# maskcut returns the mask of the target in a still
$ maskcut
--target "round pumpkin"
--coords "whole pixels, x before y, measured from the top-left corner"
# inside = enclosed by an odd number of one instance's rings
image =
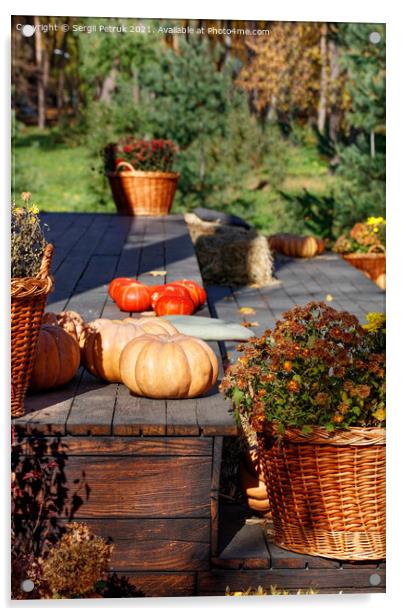
[[[186,298],[191,300],[191,296],[189,291],[180,285],[175,285],[174,283],[170,283],[162,286],[158,289],[153,292],[151,296],[151,306],[153,310],[155,310],[157,302],[161,296],[167,293]]]
[[[137,281],[133,281],[129,284],[124,284],[119,286],[114,293],[115,301],[121,310],[127,312],[142,312],[150,309],[151,303],[151,295],[149,289],[143,284]]]
[[[196,308],[203,305],[206,301],[207,295],[203,287],[194,281],[186,279],[181,280],[177,280],[172,284],[184,286],[189,292]]]
[[[387,289],[386,288],[386,274],[384,273],[378,276],[376,280],[376,284],[383,290]]]
[[[125,285],[130,284],[134,282],[132,278],[124,277],[116,277],[118,278],[113,279],[109,285],[108,290],[108,292],[111,298],[115,301],[115,296],[117,289],[121,286]]]
[[[69,382],[74,376],[80,364],[80,350],[77,341],[59,325],[42,325],[39,335],[34,365],[31,377],[30,384],[31,390],[38,391],[51,389],[59,387]]]
[[[83,359],[84,364],[88,371],[99,378],[111,382],[120,382],[120,371],[119,367],[120,355],[123,349],[130,341],[139,336],[144,335],[144,330],[140,326],[133,323],[124,322],[119,320],[97,319],[87,325],[84,336]]]
[[[194,305],[189,295],[187,296],[181,296],[175,292],[165,292],[160,296],[156,302],[154,310],[155,310],[157,316],[172,315],[191,315],[194,311]]]
[[[312,236],[301,236],[289,234],[277,234],[269,238],[269,244],[271,249],[280,252],[286,256],[292,257],[311,258],[317,254],[321,254],[325,249],[325,242]]]
[[[215,354],[205,342],[196,338],[180,334],[155,336],[150,333],[129,342],[121,354],[120,363],[120,370],[122,382],[136,395],[159,399],[190,398],[200,396],[215,384],[218,374],[218,362]]]
[[[177,329],[169,322],[161,318],[155,317],[149,317],[135,318],[129,317],[123,320],[123,322],[129,322],[139,326],[143,329],[145,333],[156,334],[154,335],[165,334],[174,334],[179,333]]]
[[[59,313],[48,312],[44,314],[43,320],[43,324],[56,325],[60,326],[78,342],[85,325],[84,319],[76,311],[63,311]]]

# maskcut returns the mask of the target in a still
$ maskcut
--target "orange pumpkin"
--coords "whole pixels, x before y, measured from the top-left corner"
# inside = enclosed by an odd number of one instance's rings
[[[386,288],[386,274],[384,273],[378,276],[376,280],[376,284],[383,290],[387,289]]]
[[[51,389],[59,387],[70,381],[74,376],[80,364],[80,350],[77,341],[60,326],[47,324],[42,326],[39,335],[34,365],[31,377],[30,384],[31,390],[37,391]]]
[[[76,311],[63,311],[57,314],[52,312],[44,313],[43,324],[58,325],[64,329],[68,333],[78,342],[85,325],[84,319]]]
[[[175,283],[170,284],[162,285],[153,292],[151,296],[151,306],[153,310],[155,310],[157,302],[162,295],[167,293],[175,295],[181,297],[187,298],[191,300],[191,296],[189,291],[180,285],[175,286]]]
[[[88,324],[82,338],[84,338],[83,353],[83,361],[85,366],[94,376],[110,382],[120,382],[120,372],[119,367],[120,355],[123,349],[131,340],[144,334],[142,327],[131,322],[125,322],[117,320],[102,319],[98,319]]]
[[[165,292],[160,296],[156,302],[154,310],[158,316],[171,315],[191,315],[194,311],[194,305],[189,295],[187,296],[181,296],[175,292]]]
[[[280,252],[286,256],[292,257],[311,258],[325,251],[325,242],[321,239],[316,238],[312,236],[301,236],[289,234],[278,234],[270,237],[269,240],[270,249]]]
[[[218,361],[212,349],[202,340],[180,334],[155,336],[148,333],[129,342],[121,354],[120,363],[120,370],[122,382],[136,395],[157,399],[170,398],[190,398],[200,396],[211,388],[217,380],[218,372]]]
[[[118,277],[114,279],[113,279],[109,285],[108,290],[108,292],[111,298],[115,301],[115,296],[117,289],[121,286],[134,282],[133,279],[126,277]]]
[[[175,281],[171,284],[178,285],[182,286],[188,290],[190,294],[192,300],[196,308],[202,305],[206,302],[207,296],[205,290],[199,285],[195,282],[191,280],[183,279],[184,280]]]
[[[142,312],[150,309],[151,303],[151,295],[149,289],[143,284],[137,281],[133,281],[130,283],[121,285],[114,291],[114,296],[116,303],[122,311],[129,312]]]

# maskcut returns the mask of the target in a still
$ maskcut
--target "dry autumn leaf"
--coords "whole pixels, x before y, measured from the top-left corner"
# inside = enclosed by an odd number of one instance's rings
[[[245,307],[247,306],[239,308],[239,312],[242,314],[256,314],[256,310],[255,309],[251,307]]]
[[[166,270],[155,270],[148,272],[148,274],[153,276],[155,277],[160,276],[164,276],[168,273],[167,272]]]
[[[253,322],[249,321],[245,321],[241,323],[241,325],[248,328],[257,327],[259,326],[259,322],[255,321]]]

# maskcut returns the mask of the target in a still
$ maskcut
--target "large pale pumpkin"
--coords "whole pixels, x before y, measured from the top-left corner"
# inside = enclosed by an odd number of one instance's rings
[[[88,371],[99,378],[111,382],[120,382],[120,371],[119,367],[120,355],[124,347],[133,339],[144,334],[142,327],[131,322],[124,322],[119,320],[97,319],[87,325],[86,329],[83,336],[84,340],[83,349],[83,362]]]
[[[218,362],[215,354],[209,346],[202,340],[181,334],[156,336],[150,334],[146,334],[133,340],[126,346],[121,354],[120,363],[121,380],[134,394],[156,399],[171,398],[190,398],[200,396],[211,388],[217,380],[218,372]]]
[[[60,326],[68,333],[75,338],[77,342],[79,341],[81,334],[85,326],[85,322],[79,313],[72,311],[63,311],[57,314],[52,312],[45,313],[43,320],[43,324],[56,325]]]
[[[132,317],[127,317],[129,318],[123,319],[123,323],[126,322],[132,323],[141,327],[144,331],[144,333],[148,333],[157,335],[162,334],[174,334],[179,333],[175,326],[169,322],[161,318],[155,317],[142,317],[137,319]]]
[[[45,390],[59,387],[70,381],[74,376],[80,364],[80,350],[77,341],[61,327],[57,325],[43,325],[40,331],[37,348],[34,366],[31,377],[30,388],[36,391]]]

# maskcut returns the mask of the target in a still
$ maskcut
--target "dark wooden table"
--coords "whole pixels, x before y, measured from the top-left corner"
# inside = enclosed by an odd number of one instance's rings
[[[147,596],[172,595],[223,594],[226,583],[234,590],[258,584],[266,585],[282,583],[293,590],[318,580],[321,591],[344,589],[350,574],[334,576],[333,569],[342,570],[339,563],[322,559],[306,559],[316,563],[314,577],[305,574],[305,557],[285,554],[266,540],[266,533],[255,536],[262,524],[247,523],[247,515],[234,509],[221,508],[220,532],[218,534],[219,482],[223,438],[237,435],[231,405],[215,388],[204,397],[190,400],[152,400],[131,396],[124,385],[102,383],[81,367],[74,380],[61,390],[28,396],[26,402],[27,414],[15,421],[26,456],[40,456],[45,460],[55,459],[61,467],[61,498],[57,521],[62,526],[71,518],[89,522],[94,531],[113,540],[114,546],[112,569],[127,576]],[[55,250],[53,265],[55,288],[49,298],[48,311],[76,310],[88,321],[98,317],[117,318],[124,316],[107,295],[108,282],[115,276],[132,276],[152,285],[184,277],[202,282],[193,246],[182,216],[155,219],[93,214],[48,214],[45,218]],[[208,303],[199,314],[255,322],[254,329],[257,334],[273,324],[283,310],[314,299],[325,299],[331,293],[334,307],[349,309],[362,318],[365,312],[382,309],[384,294],[371,282],[335,255],[325,255],[316,260],[277,260],[278,282],[263,288],[208,287]],[[354,579],[352,591],[384,591],[384,570],[377,585],[371,584],[365,565],[351,565],[358,574]],[[234,359],[236,343],[210,343],[216,353]],[[244,316],[238,310],[244,305],[253,308],[256,314]],[[286,572],[278,578],[271,572],[278,564]],[[166,275],[154,277],[149,272],[166,270]]]

